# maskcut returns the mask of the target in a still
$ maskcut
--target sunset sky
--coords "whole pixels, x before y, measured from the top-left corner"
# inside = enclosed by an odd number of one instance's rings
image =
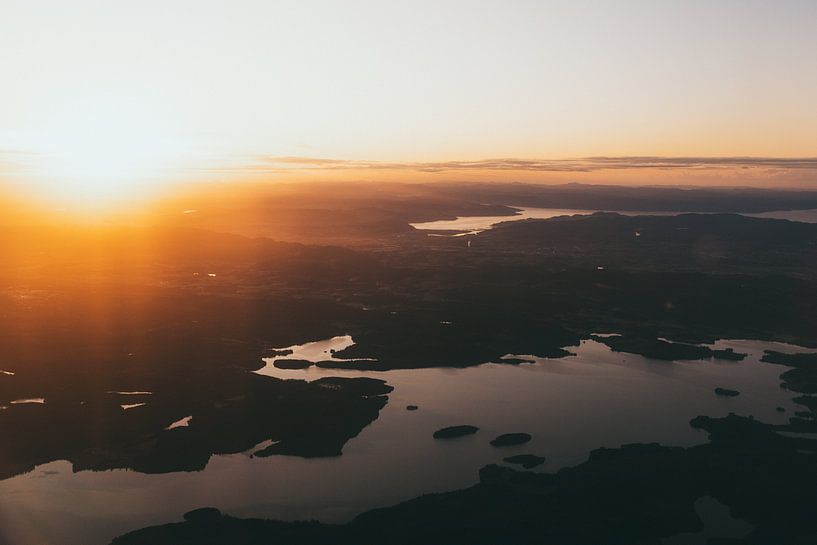
[[[111,197],[173,181],[256,178],[467,179],[817,186],[817,143],[817,1],[699,1],[585,2],[511,1],[238,1],[176,0],[127,2],[40,0],[3,0],[0,12],[0,177],[8,185],[50,195]],[[600,156],[626,159],[586,160]]]

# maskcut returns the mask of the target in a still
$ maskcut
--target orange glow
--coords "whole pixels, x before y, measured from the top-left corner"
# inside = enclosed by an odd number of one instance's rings
[[[29,137],[27,143],[29,152],[25,157],[25,178],[29,183],[29,192],[38,192],[40,198],[60,205],[88,209],[106,207],[132,199],[141,199],[158,186],[174,179],[169,172],[181,166],[181,158],[186,151],[184,142],[172,137],[172,131],[144,103],[121,104],[103,97],[93,97],[78,103],[69,103],[56,115],[49,119],[47,128]]]
[[[411,3],[358,2],[352,7],[318,0],[286,3],[243,0],[236,4],[149,0],[132,4],[44,0],[10,3],[0,19],[0,73],[10,76],[0,90],[0,179],[57,206],[99,209],[145,197],[169,184],[200,181],[383,180],[417,181],[446,180],[801,186],[814,182],[814,173],[777,168],[599,169],[571,172],[523,169],[438,169],[373,167],[256,169],[253,165],[265,156],[297,156],[399,164],[478,160],[496,157],[547,159],[598,156],[698,156],[807,157],[817,155],[817,124],[815,62],[814,6],[807,3],[782,9],[757,2],[738,11],[708,2],[693,6],[646,2],[625,10],[615,3],[480,2],[464,10],[455,2],[440,2],[432,17]]]

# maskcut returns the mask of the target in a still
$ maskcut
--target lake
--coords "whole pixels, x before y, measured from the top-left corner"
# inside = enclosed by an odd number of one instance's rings
[[[518,211],[515,215],[507,216],[465,216],[450,220],[441,220],[409,224],[416,229],[431,231],[459,231],[453,235],[437,235],[440,236],[461,236],[477,233],[491,228],[502,222],[517,221],[528,219],[548,219],[561,216],[588,215],[606,210],[589,210],[523,207],[513,207]],[[744,216],[761,218],[780,219],[809,223],[817,223],[817,209],[810,210],[778,211],[739,214]],[[683,214],[690,212],[652,211],[631,211],[611,210],[605,211],[630,216],[671,216]]]
[[[750,341],[718,341],[716,348],[730,347],[750,355],[742,362],[722,361],[666,362],[615,352],[595,340],[584,340],[579,347],[568,347],[575,355],[559,359],[530,358],[533,364],[488,364],[462,369],[443,368],[368,372],[323,369],[283,370],[273,366],[274,359],[298,357],[316,362],[332,358],[331,351],[355,342],[349,336],[341,336],[291,348],[294,354],[269,358],[260,373],[285,379],[312,380],[324,376],[366,376],[384,379],[395,388],[379,418],[346,445],[341,457],[309,459],[284,456],[252,458],[249,453],[212,457],[205,471],[151,475],[123,470],[74,473],[69,462],[59,461],[39,466],[32,472],[0,482],[0,524],[11,544],[56,543],[63,545],[101,544],[127,531],[149,525],[179,520],[184,511],[210,505],[236,516],[341,522],[374,507],[390,505],[426,493],[462,488],[476,483],[478,468],[514,454],[537,454],[548,458],[536,471],[552,471],[584,461],[591,449],[628,443],[657,441],[669,445],[690,445],[706,441],[705,433],[692,429],[687,422],[696,415],[723,416],[731,412],[753,415],[767,422],[784,423],[795,408],[790,393],[778,387],[783,367],[759,362],[764,350],[809,351],[788,345]],[[434,440],[431,434],[441,427],[468,423],[480,427],[478,434],[453,440]],[[499,434],[518,431],[531,433],[534,439],[526,445],[498,449],[488,443]],[[720,398],[712,391],[718,386],[740,390],[740,397]],[[405,410],[408,404],[420,406],[418,411]],[[787,408],[785,413],[776,412],[777,405]]]

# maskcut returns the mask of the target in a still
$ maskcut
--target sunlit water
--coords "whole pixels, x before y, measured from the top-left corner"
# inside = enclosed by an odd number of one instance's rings
[[[414,223],[410,224],[414,229],[432,231],[456,231],[456,234],[446,234],[432,233],[431,236],[461,236],[478,233],[492,228],[502,222],[517,221],[528,219],[548,219],[561,216],[584,215],[589,215],[603,210],[562,209],[548,208],[514,207],[517,211],[516,215],[506,216],[465,216],[450,220],[443,220]],[[780,219],[809,223],[817,223],[817,209],[791,211],[775,211],[759,213],[748,213],[740,215],[752,217]],[[612,212],[628,216],[673,216],[682,214],[687,212],[640,211],[610,210]]]
[[[550,471],[584,461],[590,450],[601,446],[616,447],[624,443],[657,441],[669,445],[690,445],[706,441],[706,433],[692,429],[687,422],[697,415],[723,416],[731,412],[750,414],[766,422],[783,423],[796,408],[790,393],[778,387],[784,367],[758,362],[764,350],[804,351],[793,346],[747,341],[724,341],[716,344],[750,354],[744,362],[708,361],[670,363],[614,352],[593,340],[571,348],[577,355],[559,359],[536,359],[536,363],[516,365],[487,364],[465,369],[430,369],[365,372],[324,369],[280,370],[270,364],[260,372],[282,378],[312,380],[324,376],[366,376],[382,378],[395,387],[378,419],[347,444],[341,457],[316,459],[281,456],[250,458],[249,453],[214,457],[202,472],[149,475],[123,470],[73,473],[70,463],[61,461],[39,466],[35,471],[0,482],[0,527],[11,545],[47,544],[90,545],[106,543],[114,536],[149,525],[179,520],[184,511],[212,505],[231,515],[341,522],[369,509],[389,505],[426,493],[468,487],[476,482],[479,468],[514,454],[530,453],[546,456],[548,461],[536,471]],[[293,347],[294,353],[283,357],[323,361],[332,358],[331,351],[353,343],[349,336]],[[441,427],[466,423],[480,427],[478,434],[453,440],[433,440],[432,433]],[[487,444],[498,434],[519,431],[533,434],[533,440],[526,445],[499,449]],[[717,385],[741,391],[736,398],[717,397],[713,391]],[[408,404],[419,405],[418,411],[406,411]],[[786,413],[777,413],[776,406],[786,407]]]
[[[556,209],[543,208],[518,207],[516,215],[494,216],[464,216],[451,220],[442,220],[414,223],[409,224],[416,229],[434,231],[461,231],[460,236],[464,234],[474,234],[491,228],[500,223],[510,221],[518,221],[526,219],[549,219],[554,217],[576,215],[588,215],[596,212],[591,210]]]
[[[276,376],[280,378],[301,378],[287,375],[281,376],[278,374],[279,370],[274,367],[274,362],[280,360],[300,360],[312,362],[347,361],[334,356],[335,352],[338,352],[355,344],[351,336],[347,335],[343,335],[323,340],[305,343],[301,345],[295,345],[275,350],[282,354],[264,359],[267,365],[256,373],[268,376]]]

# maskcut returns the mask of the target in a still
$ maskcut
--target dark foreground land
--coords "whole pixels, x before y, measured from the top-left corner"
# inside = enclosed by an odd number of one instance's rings
[[[709,496],[729,507],[731,516],[750,522],[752,530],[741,538],[707,540],[709,545],[814,544],[817,536],[817,397],[802,394],[817,394],[817,354],[786,354],[768,351],[763,361],[789,367],[782,375],[782,386],[793,393],[795,402],[806,408],[784,425],[770,425],[745,416],[733,415],[723,418],[695,417],[689,424],[708,433],[710,443],[689,448],[667,447],[656,444],[634,444],[615,449],[597,449],[584,464],[551,474],[526,473],[490,464],[480,471],[478,484],[465,490],[424,496],[392,507],[365,512],[346,525],[328,525],[315,522],[285,522],[231,518],[210,507],[185,514],[185,521],[139,530],[115,539],[112,545],[255,544],[284,542],[296,544],[339,543],[556,543],[564,545],[661,544],[663,538],[682,533],[696,533],[705,529],[694,509],[695,500]]]
[[[616,337],[598,337],[616,350],[662,359],[741,359],[741,354],[698,346],[722,338],[748,338],[817,346],[817,225],[723,214],[652,217],[605,214],[505,223],[490,231],[464,237],[430,237],[407,223],[470,214],[511,214],[508,204],[589,208],[605,199],[627,204],[620,208],[655,210],[679,201],[684,211],[750,211],[817,206],[817,195],[811,193],[710,191],[685,192],[680,202],[672,190],[618,190],[568,187],[538,191],[528,186],[399,188],[318,197],[308,192],[252,201],[201,200],[178,209],[201,209],[193,215],[162,213],[150,226],[6,226],[0,233],[0,421],[0,478],[12,477],[52,460],[68,459],[77,471],[123,468],[152,473],[201,470],[213,454],[251,451],[259,455],[338,456],[348,440],[377,418],[391,387],[370,379],[280,380],[255,374],[272,349],[349,333],[357,343],[319,366],[370,369],[473,366],[514,354],[559,357],[595,333],[617,333]],[[687,449],[640,445],[594,452],[585,464],[549,476],[487,466],[477,485],[465,490],[430,496],[364,514],[345,526],[238,520],[206,510],[179,524],[142,530],[120,538],[116,543],[349,543],[659,543],[658,538],[701,528],[692,503],[703,495],[714,497],[756,528],[742,543],[815,543],[817,510],[814,439],[778,433],[815,433],[816,366],[813,357],[768,353],[767,363],[781,365],[782,379],[805,409],[780,428],[741,416],[693,419],[692,425],[710,432],[711,443]],[[190,416],[187,427],[167,429]],[[34,398],[44,403],[13,403]]]
[[[817,538],[817,518],[815,514],[817,467],[817,441],[782,437],[770,426],[743,417],[733,416],[723,419],[696,418],[691,424],[709,431],[711,443],[687,449],[641,444],[593,451],[586,463],[554,474],[525,473],[493,465],[482,468],[477,485],[461,491],[426,496],[389,508],[371,511],[342,526],[235,519],[214,510],[188,514],[187,521],[133,532],[114,540],[115,545],[310,543],[543,543],[587,545],[660,544],[660,538],[703,529],[693,506],[697,498],[710,496],[730,507],[733,516],[747,520],[756,527],[743,539],[710,541],[719,544],[812,544]]]
[[[551,474],[528,473],[494,465],[481,468],[478,484],[465,490],[423,496],[405,503],[364,513],[345,525],[241,519],[222,514],[215,508],[206,508],[186,514],[185,521],[136,531],[115,539],[111,545],[218,544],[250,545],[281,542],[297,544],[338,543],[517,543],[575,545],[661,544],[663,538],[679,534],[701,532],[704,528],[694,506],[697,499],[710,496],[728,507],[732,516],[751,523],[751,532],[739,538],[706,540],[707,545],[807,545],[817,541],[817,396],[817,389],[817,355],[767,352],[762,360],[786,367],[782,385],[804,409],[783,425],[769,425],[750,417],[731,414],[726,418],[695,417],[689,424],[708,433],[709,443],[684,449],[653,444],[635,444],[592,451],[586,463]]]

